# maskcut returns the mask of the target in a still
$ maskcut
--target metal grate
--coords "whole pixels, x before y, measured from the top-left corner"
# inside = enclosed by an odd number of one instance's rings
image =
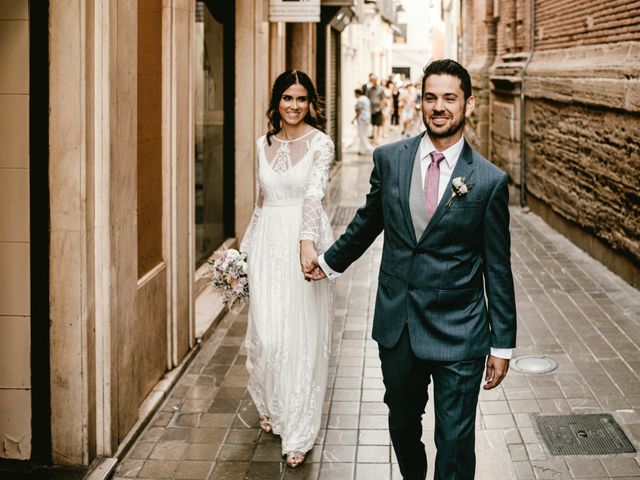
[[[359,207],[349,206],[343,206],[339,205],[334,208],[333,213],[331,217],[331,222],[333,226],[344,226],[348,225],[353,218],[355,214]]]
[[[534,417],[544,440],[552,455],[598,455],[628,453],[637,452],[620,427],[610,414],[587,414],[579,415],[540,416]]]

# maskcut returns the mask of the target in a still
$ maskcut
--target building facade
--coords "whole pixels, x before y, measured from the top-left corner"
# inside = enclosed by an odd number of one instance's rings
[[[395,34],[392,52],[393,58],[392,63],[394,73],[402,74],[407,80],[415,83],[421,81],[423,70],[426,64],[435,59],[442,58],[441,21],[440,17],[439,2],[431,0],[427,1],[421,0],[403,0],[398,15],[398,30]]]
[[[341,107],[343,125],[350,126],[355,112],[354,108],[355,102],[354,90],[361,87],[368,82],[369,73],[373,73],[381,80],[387,79],[392,71],[392,50],[395,24],[397,19],[396,12],[396,4],[391,0],[385,0],[377,2],[358,0],[353,15],[347,23],[341,36],[341,89],[343,93]],[[347,129],[347,143],[352,143],[357,134],[355,126]]]
[[[470,68],[478,102],[467,136],[478,149],[510,174],[514,190],[514,200],[529,207],[582,248],[635,286],[640,284],[640,188],[635,180],[640,169],[640,92],[637,79],[640,67],[640,19],[637,2],[576,1],[540,0],[461,0],[461,61]]]
[[[233,245],[243,233],[255,203],[255,139],[266,130],[266,112],[271,82],[286,67],[308,71],[327,100],[330,129],[340,131],[340,81],[340,15],[352,15],[356,3],[345,0],[322,1],[320,23],[269,23],[269,0],[225,2],[210,0],[70,0],[63,2],[5,0],[0,7],[0,27],[2,44],[0,87],[0,137],[7,153],[0,162],[0,268],[0,436],[3,440],[0,459],[64,465],[88,465],[98,457],[114,459],[122,454],[153,413],[198,348],[199,342],[224,311],[222,301],[207,284],[207,258],[222,245]]]

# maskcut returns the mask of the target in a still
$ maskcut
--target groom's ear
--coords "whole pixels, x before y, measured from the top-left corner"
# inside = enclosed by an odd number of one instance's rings
[[[465,104],[465,117],[470,117],[473,112],[475,108],[475,98],[473,95],[466,99]]]

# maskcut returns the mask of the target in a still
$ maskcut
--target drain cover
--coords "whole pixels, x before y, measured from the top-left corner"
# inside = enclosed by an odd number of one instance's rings
[[[334,208],[333,214],[331,218],[331,222],[333,226],[347,225],[350,223],[359,207],[351,206],[343,206],[339,205]]]
[[[552,358],[542,355],[528,355],[526,356],[518,357],[511,361],[511,367],[515,370],[521,373],[532,373],[539,374],[551,372],[558,367],[558,363]]]
[[[541,416],[535,417],[537,425],[550,452],[554,455],[600,455],[609,454],[632,453],[637,452],[620,427],[610,414],[587,414],[581,415]]]

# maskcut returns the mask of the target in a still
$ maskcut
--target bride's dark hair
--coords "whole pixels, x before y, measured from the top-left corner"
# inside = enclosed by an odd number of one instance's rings
[[[305,88],[307,92],[309,103],[309,109],[304,119],[306,123],[323,132],[325,127],[326,121],[320,99],[319,99],[314,85],[311,79],[306,73],[296,70],[287,70],[278,76],[273,84],[267,116],[269,120],[269,130],[266,136],[268,144],[271,145],[270,137],[276,134],[282,130],[281,119],[278,107],[283,94],[292,84],[299,84]]]

